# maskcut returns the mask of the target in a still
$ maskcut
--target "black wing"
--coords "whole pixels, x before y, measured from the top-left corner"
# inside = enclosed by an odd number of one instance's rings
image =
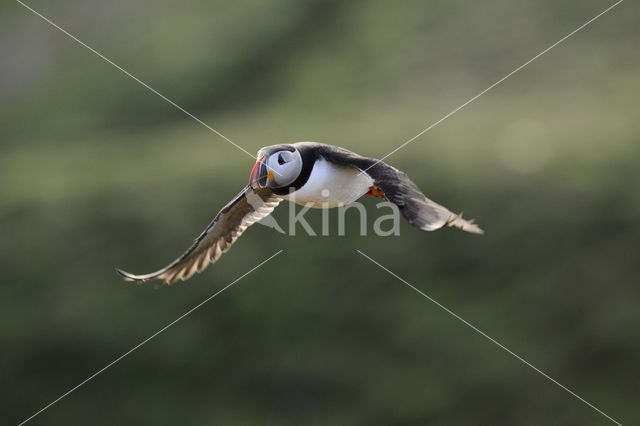
[[[210,224],[195,241],[193,245],[181,256],[169,265],[155,272],[142,275],[134,275],[119,269],[115,270],[127,281],[145,281],[158,278],[168,285],[180,279],[185,280],[197,272],[201,272],[208,264],[217,261],[231,246],[249,226],[270,214],[280,202],[282,198],[272,193],[270,189],[266,188],[254,190],[247,185],[242,192],[221,210]]]
[[[383,192],[386,198],[397,206],[407,221],[414,226],[426,231],[432,231],[446,226],[458,228],[468,232],[481,234],[485,232],[471,221],[463,220],[461,214],[455,214],[443,206],[427,198],[405,173],[381,161],[361,156],[345,149],[329,145],[317,144],[316,148],[319,154],[329,161],[342,165],[355,167],[372,178],[376,187]]]

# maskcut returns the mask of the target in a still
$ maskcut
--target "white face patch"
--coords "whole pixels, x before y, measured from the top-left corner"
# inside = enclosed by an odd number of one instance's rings
[[[292,152],[291,151],[283,150],[274,153],[270,155],[267,161],[268,170],[273,172],[273,176],[268,180],[267,185],[273,188],[285,187],[295,181],[299,176],[302,169],[302,158],[299,152],[296,150]]]

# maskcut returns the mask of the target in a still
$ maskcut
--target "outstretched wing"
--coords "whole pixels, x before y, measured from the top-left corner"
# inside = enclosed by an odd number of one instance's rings
[[[169,265],[155,272],[142,275],[134,275],[119,269],[115,270],[127,281],[143,281],[158,279],[167,284],[171,284],[179,279],[186,280],[197,272],[201,272],[208,264],[217,261],[232,245],[250,225],[269,215],[283,198],[272,193],[270,189],[266,188],[255,190],[248,185],[243,191],[220,211],[209,225],[195,241],[193,245],[181,256]]]
[[[328,145],[320,144],[319,152],[326,160],[339,164],[355,167],[368,175],[372,178],[377,189],[381,190],[387,199],[398,206],[406,220],[414,226],[426,231],[432,231],[446,226],[458,228],[468,232],[481,234],[485,232],[472,221],[463,220],[461,214],[455,214],[443,206],[427,198],[405,173],[381,161],[371,158],[363,157],[345,149]]]

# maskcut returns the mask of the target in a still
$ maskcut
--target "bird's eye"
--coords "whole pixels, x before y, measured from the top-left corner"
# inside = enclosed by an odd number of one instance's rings
[[[278,157],[278,164],[281,165],[285,164],[286,162],[286,161],[283,156],[283,154],[279,154]]]

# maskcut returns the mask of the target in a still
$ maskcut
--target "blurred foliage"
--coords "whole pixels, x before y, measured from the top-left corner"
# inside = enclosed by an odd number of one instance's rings
[[[19,5],[10,1],[1,6],[0,49],[0,195],[0,262],[1,417],[8,423],[18,423],[279,249],[285,252],[33,420],[33,424],[334,424],[357,425],[416,424],[607,424],[607,420],[354,252],[362,250],[624,424],[640,423],[637,391],[640,324],[638,274],[640,167],[638,5],[625,2],[387,160],[408,173],[430,198],[476,219],[488,231],[484,238],[449,230],[425,234],[403,223],[400,237],[359,236],[354,216],[346,237],[283,236],[261,226],[252,227],[217,264],[185,283],[166,288],[124,283],[112,272],[115,265],[140,273],[155,269],[178,255],[246,181],[253,160]],[[381,157],[610,5],[606,1],[416,1],[172,1],[48,2],[32,0],[28,4],[248,150],[275,143],[314,140],[343,146],[365,155]],[[310,224],[319,230],[321,214],[313,211]],[[289,213],[282,207],[274,215],[282,223]],[[371,217],[377,214],[373,200],[366,201]]]

